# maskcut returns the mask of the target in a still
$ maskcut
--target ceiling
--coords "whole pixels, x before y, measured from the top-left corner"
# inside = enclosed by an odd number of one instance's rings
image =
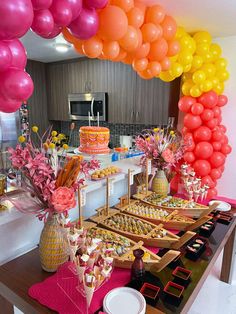
[[[236,0],[230,0],[225,1],[219,0],[143,0],[139,1],[148,4],[161,4],[165,9],[167,13],[173,16],[176,20],[178,25],[183,27],[190,33],[202,30],[206,30],[210,32],[213,37],[223,37],[236,35]],[[74,51],[72,46],[67,53],[60,53],[56,51],[53,45],[55,40],[63,41],[62,35],[58,38],[49,40],[43,39],[30,31],[21,39],[27,50],[29,59],[45,62],[51,62],[82,57]]]

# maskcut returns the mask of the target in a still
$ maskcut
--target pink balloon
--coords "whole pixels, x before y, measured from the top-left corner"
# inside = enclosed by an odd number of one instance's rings
[[[215,106],[212,110],[214,114],[215,119],[216,118],[220,116],[221,116],[221,109],[217,106]]]
[[[203,159],[207,159],[211,156],[213,152],[213,148],[211,144],[207,142],[203,142],[205,141],[197,143],[194,151],[195,156],[198,158]]]
[[[228,144],[223,144],[221,150],[221,152],[225,155],[230,154],[232,150],[231,146]]]
[[[51,5],[50,10],[54,19],[54,21],[57,25],[62,26],[64,27],[69,25],[71,23],[72,19],[72,11],[69,3],[65,0],[53,0],[52,7]]]
[[[0,40],[8,40],[22,37],[29,29],[32,23],[33,19],[33,9],[32,5],[31,0],[1,0],[0,3]]]
[[[27,56],[25,48],[19,39],[14,39],[12,40],[4,41],[8,46],[11,51],[12,55],[12,61],[11,66],[20,69],[24,70],[26,66],[27,62]]]
[[[202,186],[205,185],[207,185],[211,188],[215,187],[213,186],[215,185],[213,180],[210,175],[207,175],[203,177],[201,181]]]
[[[92,37],[97,33],[99,25],[99,18],[97,13],[96,10],[83,8],[80,15],[79,15],[77,19],[72,22],[69,26],[69,28],[74,36],[78,38],[83,40],[88,39]]]
[[[217,193],[217,189],[213,188],[211,188],[210,190],[209,188],[207,195],[207,199],[214,199],[217,195],[218,191]]]
[[[196,103],[196,99],[190,96],[185,96],[181,97],[181,98],[178,103],[179,110],[183,112],[187,112],[186,113],[190,111],[192,105]]]
[[[214,116],[214,115],[213,111],[209,109],[205,109],[201,115],[201,119],[204,121],[208,121],[212,119]]]
[[[224,134],[220,131],[216,131],[218,130],[212,132],[212,140],[215,141],[219,141],[223,138]]]
[[[217,126],[218,122],[219,121],[215,118],[214,118],[206,122],[205,123],[205,124],[208,128],[213,129]]]
[[[212,142],[212,144],[214,151],[220,151],[222,146],[222,143],[217,141],[216,142]]]
[[[195,129],[201,126],[202,122],[200,117],[192,114],[191,113],[187,113],[184,118],[184,126],[191,130],[194,129]]]
[[[7,70],[10,66],[12,61],[12,56],[11,51],[7,45],[6,43],[0,41],[0,72],[3,71]]]
[[[209,174],[211,170],[211,166],[209,162],[206,160],[196,160],[193,165],[193,167],[195,171],[198,176],[205,176]]]
[[[192,105],[191,109],[191,113],[195,115],[199,115],[202,114],[203,110],[204,112],[204,106],[200,103],[196,103]]]
[[[39,10],[34,12],[34,19],[31,27],[34,32],[40,36],[46,37],[50,35],[54,29],[54,22],[53,17],[51,13],[48,9],[43,9],[45,10]]]
[[[31,0],[32,2],[32,3],[34,10],[38,10],[47,9],[51,6],[52,2],[52,0]]]
[[[25,71],[14,68],[10,68],[2,74],[1,79],[0,91],[4,98],[8,99],[6,100],[22,101],[26,100],[32,95],[34,88],[33,82],[29,74]]]
[[[228,100],[227,96],[223,95],[219,95],[218,97],[218,101],[217,104],[220,108],[221,107],[227,104]]]
[[[82,7],[82,0],[65,0],[69,3],[72,13],[72,21],[76,19],[79,15],[81,13]]]
[[[219,125],[219,129],[223,132],[225,133],[227,130],[227,128],[223,125]]]
[[[22,103],[21,101],[19,102],[11,100],[7,100],[0,96],[0,112],[9,113],[15,112],[16,111],[20,108]]]
[[[185,152],[183,157],[186,162],[190,164],[193,162],[194,162],[195,158],[194,153],[190,152]]]
[[[185,151],[189,152],[193,151],[195,147],[195,143],[194,142],[192,133],[187,133],[184,135]]]
[[[205,93],[204,93],[198,98],[198,102],[200,102],[203,106],[204,104],[204,107],[212,109],[210,108],[212,108],[217,104],[218,100],[218,96],[215,91],[210,91]]]
[[[108,3],[108,0],[85,0],[85,3],[86,7],[91,8],[97,9],[101,9],[105,7]]]
[[[220,152],[213,152],[213,153],[210,158],[211,159],[209,159],[212,166],[212,167],[217,168],[223,165],[225,161],[225,157],[224,154],[223,154]]]
[[[47,36],[42,36],[42,35],[40,36],[46,39],[50,39],[54,38],[60,34],[62,30],[62,27],[55,24],[54,23],[54,28],[52,32]]]
[[[199,128],[195,130],[193,136],[195,141],[199,142],[202,141],[209,141],[211,138],[212,133],[210,129],[208,127],[204,126],[200,126]]]
[[[222,172],[221,169],[217,168],[213,168],[210,173],[210,175],[213,180],[217,180],[218,179],[222,176]]]

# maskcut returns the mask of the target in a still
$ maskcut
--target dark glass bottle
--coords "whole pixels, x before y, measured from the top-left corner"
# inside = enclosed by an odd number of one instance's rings
[[[131,272],[131,280],[138,280],[142,281],[143,277],[144,279],[145,271],[144,263],[142,259],[142,258],[144,255],[144,251],[141,249],[135,249],[133,252],[134,257],[135,255],[135,259],[132,265]]]

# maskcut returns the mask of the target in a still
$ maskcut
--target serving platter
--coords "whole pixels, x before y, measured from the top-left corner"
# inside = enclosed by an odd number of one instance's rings
[[[94,222],[95,222],[102,227],[125,236],[137,242],[142,241],[145,245],[155,247],[165,248],[178,249],[184,244],[192,238],[196,233],[191,231],[187,231],[184,235],[180,237],[169,231],[163,228],[163,224],[156,225],[143,219],[126,214],[123,213],[118,210],[114,209],[105,210],[105,214],[99,211],[100,214],[95,215],[89,218]]]

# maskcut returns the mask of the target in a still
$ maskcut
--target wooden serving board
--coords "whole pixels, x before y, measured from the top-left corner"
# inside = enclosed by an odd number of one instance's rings
[[[119,174],[122,173],[122,169],[119,169],[119,167],[117,172],[113,174],[107,175],[101,178],[92,178],[92,176],[90,176],[90,179],[93,181],[99,181],[103,180],[107,178],[113,178]]]
[[[113,210],[109,211],[107,216],[101,215],[99,216],[97,215],[90,217],[91,220],[97,223],[101,226],[107,229],[120,234],[129,238],[136,242],[141,241],[146,245],[149,246],[164,248],[171,248],[178,249],[184,244],[192,238],[196,233],[189,231],[187,231],[184,235],[180,237],[165,229],[164,229],[162,224],[158,225],[158,226],[146,221],[146,220],[122,213],[116,210],[112,209]],[[137,221],[137,225],[139,220],[140,221],[145,224],[149,224],[151,231],[146,234],[137,234],[120,229],[109,225],[106,220],[109,218],[112,218],[117,215],[120,215],[127,218],[127,219],[131,218]],[[159,238],[153,234],[156,232],[159,233],[165,231],[165,235]]]
[[[186,216],[179,214],[178,210],[173,211],[167,210],[168,214],[170,214],[166,217],[162,217],[156,218],[146,216],[141,214],[128,211],[128,208],[134,206],[142,205],[151,208],[155,211],[161,210],[160,209],[148,204],[146,204],[137,200],[131,200],[129,205],[122,205],[118,204],[114,206],[119,209],[123,212],[130,215],[146,220],[156,225],[163,224],[165,228],[170,229],[185,231],[188,230],[194,230],[201,226],[203,224],[211,219],[212,218],[208,216],[204,216],[196,221]],[[180,220],[177,220],[177,216],[178,218]],[[175,219],[176,216],[176,221]]]

